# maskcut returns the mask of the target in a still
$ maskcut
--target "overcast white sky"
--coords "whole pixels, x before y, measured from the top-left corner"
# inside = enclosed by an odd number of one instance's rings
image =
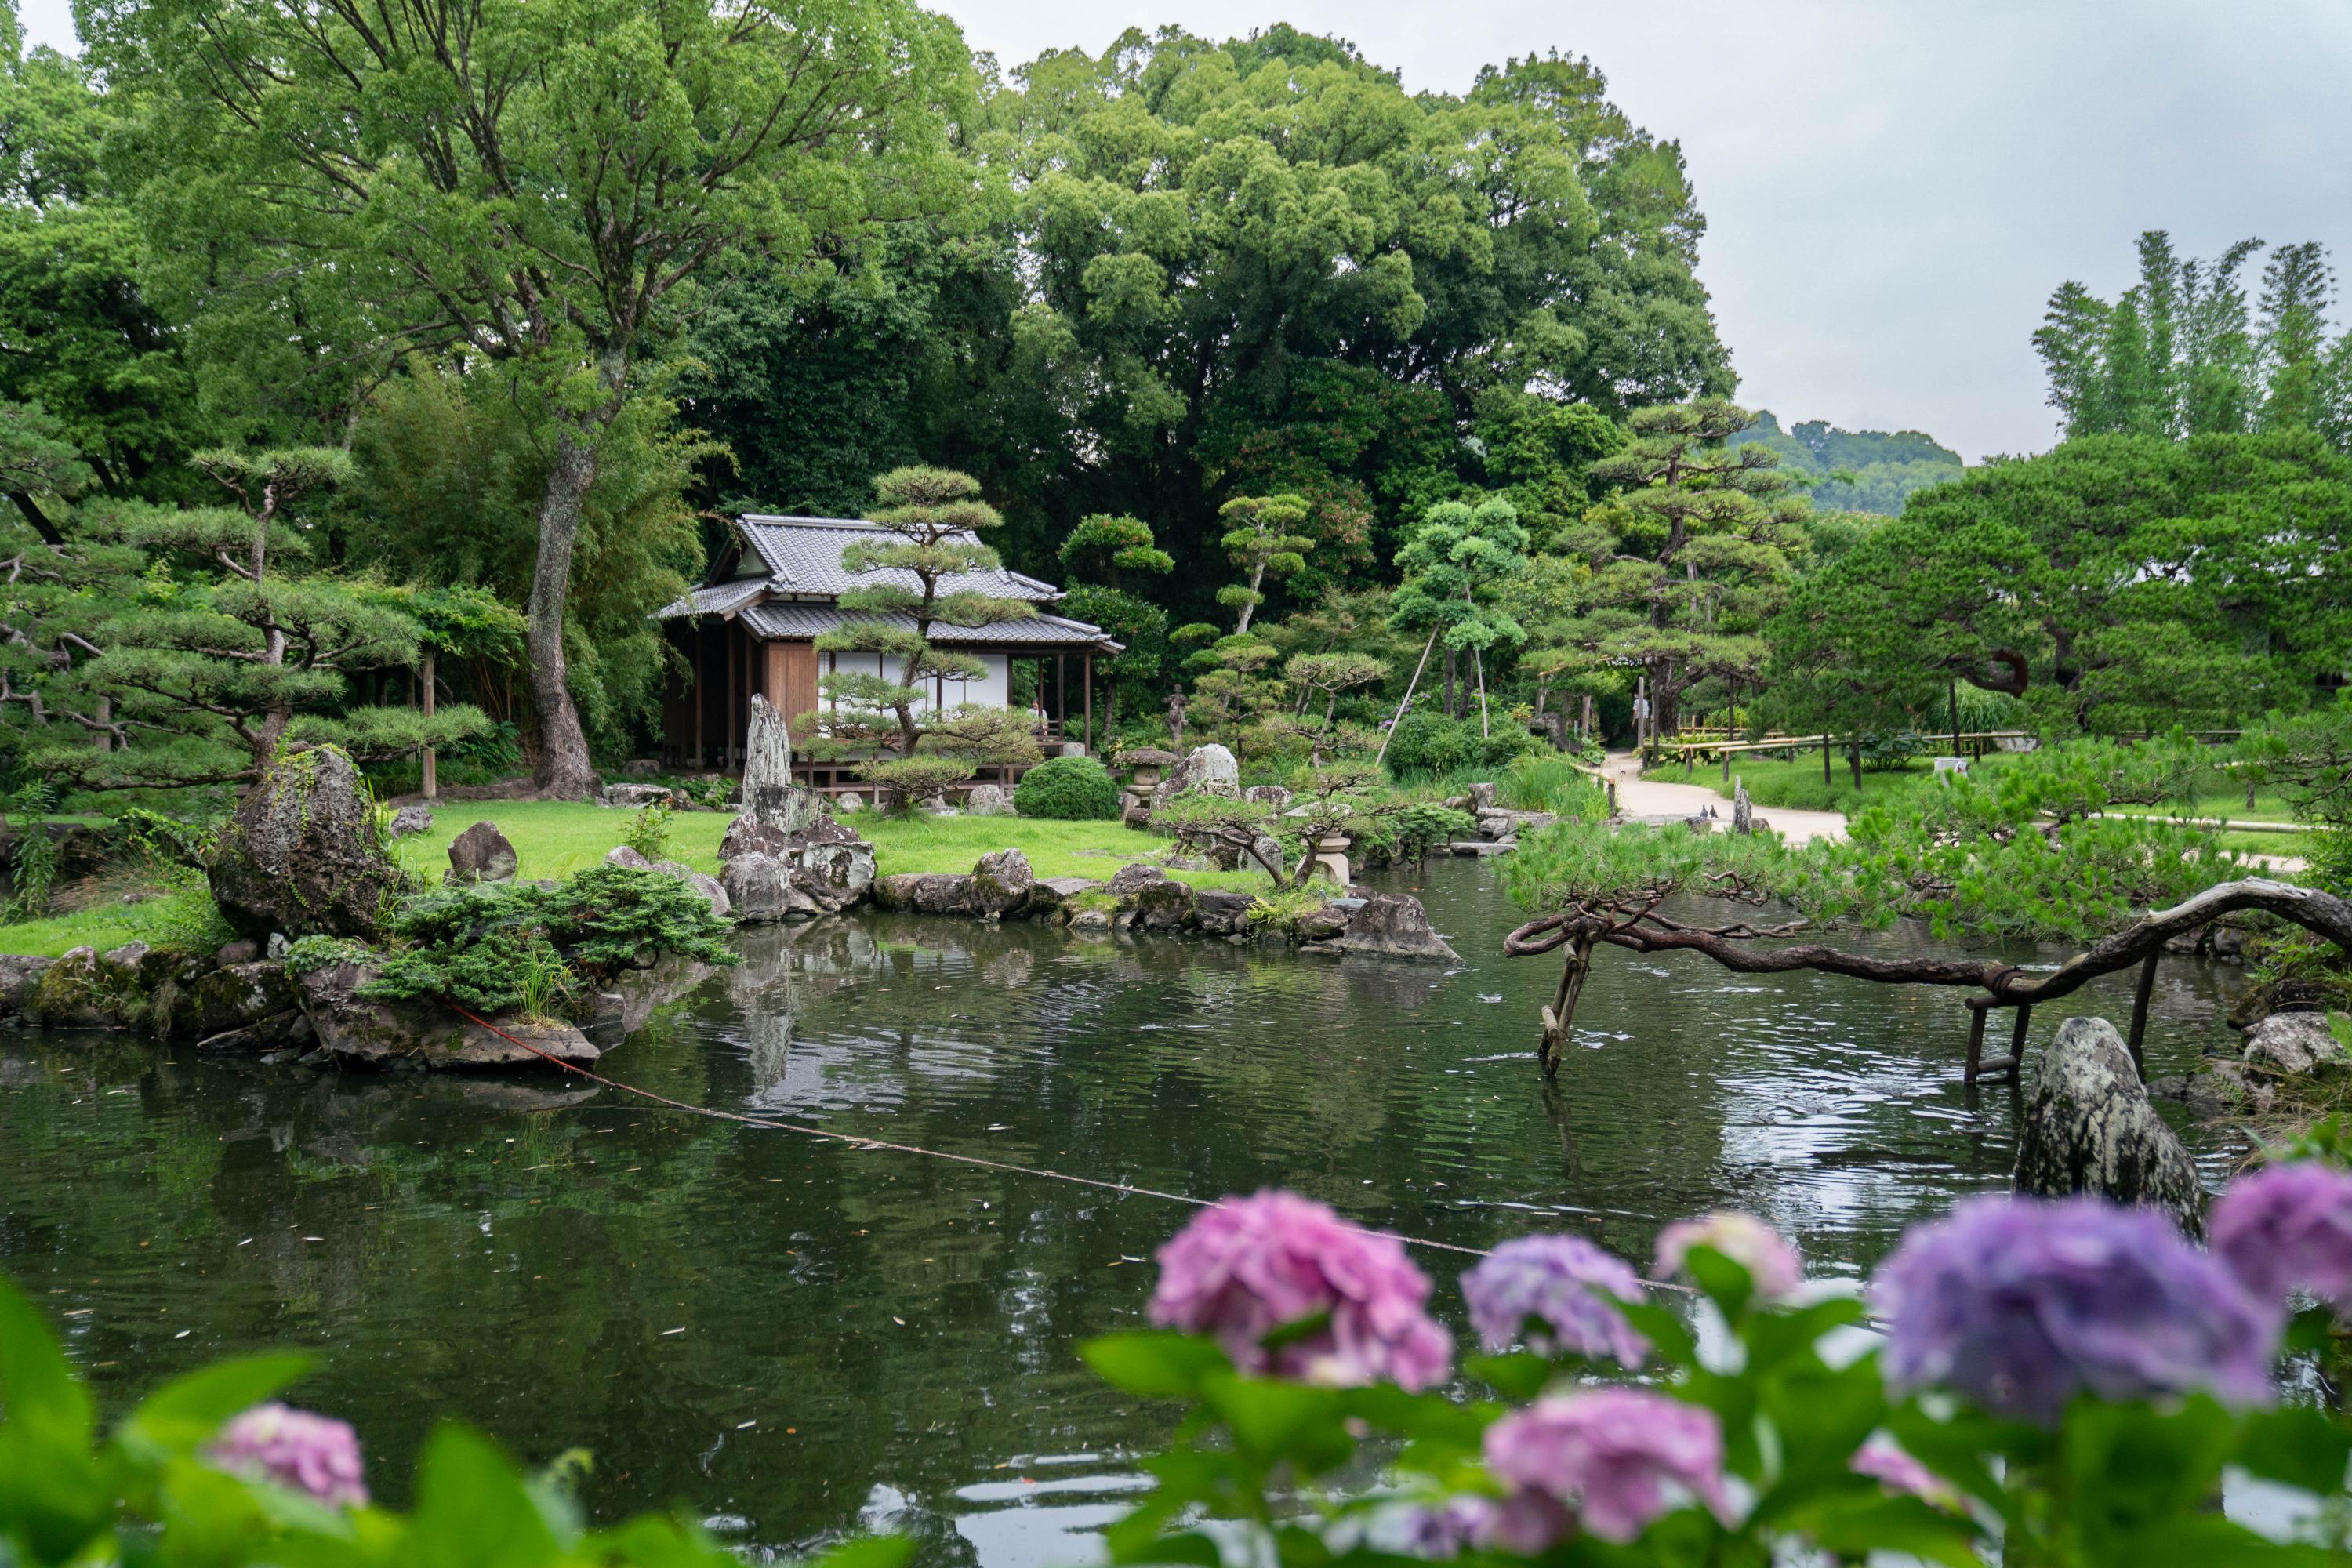
[[[2184,253],[2204,256],[2245,235],[2277,242],[2319,239],[2352,266],[2352,0],[2112,0],[1959,4],[1845,0],[932,0],[959,19],[971,46],[1013,65],[1053,46],[1101,49],[1125,26],[1171,23],[1220,37],[1277,20],[1348,37],[1414,89],[1462,90],[1482,63],[1554,47],[1591,57],[1609,76],[1613,98],[1653,133],[1681,141],[1709,225],[1702,268],[1749,404],[1855,428],[1923,428],[1970,458],[2046,447],[2053,429],[2029,338],[2051,288],[2071,276],[2108,295],[2128,283],[2138,231],[2168,226]],[[71,47],[68,0],[20,0],[31,40]]]

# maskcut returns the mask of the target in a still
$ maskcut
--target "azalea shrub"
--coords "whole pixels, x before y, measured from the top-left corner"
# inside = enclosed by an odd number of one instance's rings
[[[401,1514],[373,1503],[360,1439],[346,1422],[284,1405],[276,1396],[302,1375],[310,1361],[299,1353],[267,1354],[220,1363],[172,1381],[105,1428],[54,1335],[27,1299],[0,1280],[0,1563],[14,1568],[130,1563],[236,1568],[249,1564],[304,1564],[313,1568],[406,1568],[411,1565],[495,1563],[504,1568],[737,1568],[743,1559],[711,1539],[690,1514],[646,1514],[606,1529],[588,1529],[569,1487],[576,1462],[529,1476],[488,1439],[460,1425],[443,1425],[428,1440],[414,1482],[415,1509]],[[877,1537],[850,1542],[824,1555],[822,1568],[906,1568],[912,1542]]]
[[[2278,1164],[2240,1180],[2212,1206],[2207,1250],[2156,1213],[2091,1199],[1975,1198],[1908,1233],[1860,1293],[1840,1281],[1808,1279],[1797,1251],[1759,1219],[1727,1212],[1670,1226],[1658,1239],[1653,1279],[1584,1237],[1551,1233],[1506,1242],[1460,1275],[1460,1299],[1479,1347],[1457,1362],[1453,1336],[1430,1311],[1433,1286],[1398,1237],[1358,1227],[1298,1195],[1273,1191],[1209,1207],[1162,1248],[1150,1329],[1090,1342],[1086,1359],[1121,1390],[1184,1405],[1174,1447],[1145,1462],[1159,1485],[1108,1534],[1118,1563],[1369,1564],[1414,1559],[1682,1567],[1884,1561],[2063,1566],[2341,1563],[2352,1538],[2352,1431],[2336,1413],[2279,1397],[2281,1358],[2321,1350],[2352,1300],[2352,1174],[2311,1162]],[[2225,1517],[2218,1500],[2233,1478],[2259,1478],[2283,1500],[2267,1531]]]

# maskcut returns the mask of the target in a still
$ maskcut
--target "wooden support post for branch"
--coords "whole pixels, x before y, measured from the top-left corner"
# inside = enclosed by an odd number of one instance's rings
[[[1375,759],[1376,767],[1383,761],[1397,723],[1401,722],[1422,675],[1424,671],[1438,635],[1438,626],[1433,626],[1413,674],[1391,720]]]
[[[1964,1064],[1964,1084],[1974,1085],[1979,1073],[1989,1006],[1979,1005],[1978,999],[1971,999],[1969,1004],[1971,1016],[1970,1029]]]
[[[1825,788],[1832,784],[1832,736],[1825,731],[1822,738],[1822,755],[1823,781]]]
[[[2006,1076],[2012,1084],[2020,1081],[2022,1059],[2028,1031],[2032,1005],[2028,1003],[2017,1005],[2010,1058],[2006,1065]]]
[[[422,655],[421,701],[423,716],[429,721],[436,716],[436,654],[427,648]],[[428,744],[423,751],[421,772],[421,786],[424,796],[429,801],[437,797],[437,751]]]
[[[1581,988],[1590,971],[1593,939],[1580,936],[1568,944],[1568,954],[1553,1003],[1542,1009],[1542,1038],[1539,1047],[1539,1065],[1546,1079],[1556,1078],[1561,1060],[1572,1042],[1572,1022]]]
[[[2127,1040],[2128,1048],[2142,1082],[2147,1080],[2144,1049],[2145,1031],[2160,951],[2150,952],[2143,961],[2136,987],[2134,1004]]]

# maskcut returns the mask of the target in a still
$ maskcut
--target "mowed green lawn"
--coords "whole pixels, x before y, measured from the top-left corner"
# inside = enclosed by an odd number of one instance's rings
[[[1039,878],[1084,877],[1107,880],[1126,863],[1163,854],[1175,847],[1170,837],[1131,830],[1116,822],[1064,822],[1010,817],[891,817],[869,812],[845,819],[877,846],[877,873],[969,872],[981,855],[1011,847],[1024,851]],[[598,864],[628,832],[632,813],[579,803],[536,801],[453,802],[436,807],[434,827],[400,844],[401,860],[423,883],[436,886],[447,868],[447,847],[459,834],[477,821],[493,821],[516,847],[521,879],[562,879]],[[52,957],[86,943],[104,950],[135,940],[162,943],[187,929],[199,906],[189,893],[173,893],[129,905],[114,900],[76,912],[0,927],[0,952]],[[718,849],[732,814],[681,811],[670,818],[669,856],[711,875],[719,872]],[[1259,872],[1171,872],[1195,887],[1256,892],[1268,889],[1268,879]]]

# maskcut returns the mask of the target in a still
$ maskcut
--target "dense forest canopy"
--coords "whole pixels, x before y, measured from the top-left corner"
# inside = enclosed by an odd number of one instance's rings
[[[1759,410],[1750,429],[1728,438],[1731,445],[1759,443],[1779,453],[1784,465],[1812,480],[1810,496],[1816,506],[1833,510],[1897,516],[1912,491],[1961,478],[1963,459],[1923,432],[1845,431],[1821,420],[1801,422],[1783,431],[1772,411]]]
[[[1174,687],[1192,693],[1193,729],[1273,756],[1366,746],[1407,772],[1524,750],[1589,698],[1605,732],[1622,735],[1638,689],[1660,722],[1737,709],[1742,724],[1889,730],[1932,724],[1964,686],[2000,721],[2109,731],[2310,706],[2343,677],[2347,342],[2327,321],[2333,277],[2316,247],[2243,245],[2200,263],[2147,236],[2140,283],[2112,302],[2066,284],[2036,337],[2070,438],[2052,453],[1969,468],[1934,439],[1744,411],[1698,269],[1705,220],[1675,142],[1628,120],[1592,62],[1558,52],[1500,62],[1459,92],[1412,92],[1348,43],[1277,26],[1223,42],[1169,27],[1003,68],[919,7],[801,0],[726,20],[669,0],[570,0],[537,8],[122,0],[87,8],[83,58],[8,44],[0,77],[0,553],[9,567],[0,686],[13,776],[128,787],[246,775],[261,739],[338,732],[396,777],[419,660],[436,655],[452,753],[489,773],[524,760],[558,794],[656,742],[661,686],[678,670],[652,616],[699,577],[742,509],[871,516],[881,476],[935,468],[991,519],[990,547],[1127,646],[1099,668],[1118,736],[1150,739]],[[325,475],[281,496],[224,491],[224,474]],[[928,751],[956,733],[900,717],[867,728]]]

